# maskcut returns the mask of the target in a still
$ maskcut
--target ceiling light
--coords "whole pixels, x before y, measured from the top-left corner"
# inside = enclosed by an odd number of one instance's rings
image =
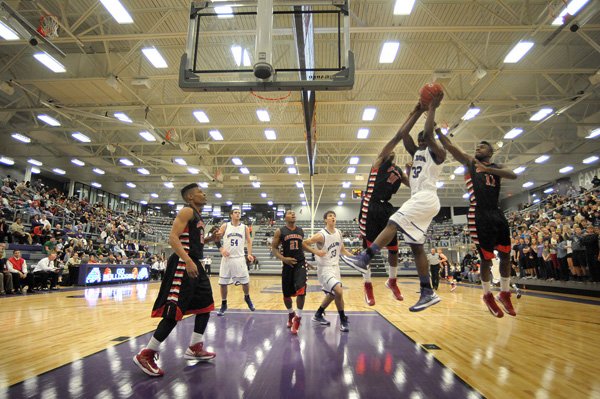
[[[14,163],[15,163],[13,159],[7,157],[1,156],[0,159],[0,163],[2,163],[8,165],[14,165]]]
[[[229,200],[225,202],[227,204],[225,205],[231,206],[232,205],[232,201]]]
[[[465,172],[465,167],[461,165],[462,166],[459,166],[454,170],[454,174],[461,175],[463,175]]]
[[[208,117],[204,111],[194,111],[193,114],[196,119],[201,123],[209,123],[209,121]]]
[[[150,195],[152,196],[150,197],[157,198],[160,196],[156,193],[151,193]]]
[[[92,170],[93,172],[98,174],[103,175],[105,174],[105,171],[99,168],[93,168]]]
[[[121,193],[120,196],[124,198],[129,198],[129,194],[125,193]]]
[[[444,186],[444,182],[440,181],[437,181],[436,183],[436,187],[438,188],[442,188]]]
[[[218,141],[222,141],[223,139],[223,137],[219,130],[211,130],[210,129],[209,134],[213,140]]]
[[[450,177],[451,180],[455,180],[456,176],[455,174],[451,174]]]
[[[24,143],[30,143],[31,141],[32,140],[28,137],[19,133],[13,133],[11,136],[15,139]]]
[[[34,165],[38,166],[42,166],[43,164],[43,163],[37,160],[33,159],[29,159],[27,162]]]
[[[174,188],[174,183],[172,182],[164,182],[164,186],[167,188],[171,189]]]
[[[171,200],[166,202],[169,203],[167,204],[172,206],[175,205],[175,202]]]
[[[126,185],[131,188],[135,188],[137,187],[136,184],[135,184],[131,182],[127,182]]]
[[[381,50],[379,59],[379,63],[392,63],[395,59],[399,48],[400,42],[385,42]]]
[[[121,3],[119,0],[100,0],[103,5],[106,9],[113,17],[119,24],[129,24],[134,22],[131,16]]]
[[[47,124],[54,127],[61,126],[60,122],[57,120],[53,118],[48,115],[44,114],[39,114],[41,115],[37,115],[37,118],[41,120]]]
[[[214,194],[216,198],[222,198],[222,194],[220,193],[216,193]]]
[[[480,112],[480,108],[474,107],[472,103],[471,106],[467,112],[465,113],[461,119],[464,120],[469,120],[474,118]]]
[[[1,21],[0,22],[0,37],[8,41],[19,40],[20,38],[16,32],[10,27]]]
[[[130,123],[132,123],[132,121],[125,113],[119,112],[114,113],[114,115],[116,118],[123,122]]]
[[[374,118],[376,114],[376,108],[365,108],[363,112],[362,119],[364,121],[372,121]]]
[[[590,0],[572,0],[567,6],[552,23],[552,25],[563,25],[565,22],[563,18],[568,14],[570,15],[574,15]]]
[[[120,163],[127,166],[133,166],[134,164],[133,162],[128,159],[124,158],[123,158],[119,160]]]
[[[537,198],[533,200],[534,205],[535,203],[539,203],[541,201],[539,200],[541,199]]]
[[[554,191],[555,190],[552,187],[545,189],[543,192],[547,194],[548,194]]]
[[[200,170],[198,168],[188,167],[188,172],[191,174],[199,174],[200,172]]]
[[[256,112],[258,119],[262,122],[268,122],[270,121],[270,117],[268,111],[266,110],[257,110]]]
[[[97,188],[101,188],[102,186],[103,185],[97,182],[92,182],[91,185],[92,186]]]
[[[141,199],[140,204],[145,205],[149,204],[148,203],[147,201],[143,200],[142,201]]]
[[[362,128],[358,130],[357,135],[357,139],[364,139],[368,138],[369,134],[369,129],[365,128]]]
[[[518,43],[517,43],[504,59],[504,63],[517,63],[524,56],[530,51],[534,44],[533,42],[523,41]]]
[[[343,200],[342,202],[341,200],[337,202],[338,207],[339,206],[342,206],[343,204]]]
[[[300,181],[297,181],[296,183],[296,187],[298,188],[302,188],[304,187],[304,183]]]
[[[231,160],[233,164],[237,166],[241,166],[243,164],[241,160],[242,159],[236,158],[232,158]]]
[[[528,188],[534,185],[535,184],[531,181],[529,181],[527,182],[522,184],[523,189],[524,188]]]
[[[347,182],[342,182],[342,187],[345,188],[350,188],[351,184],[351,182],[349,182],[345,181]]]
[[[208,188],[209,184],[206,182],[200,182],[198,183],[199,187],[204,188]]]
[[[143,131],[138,134],[147,141],[151,142],[156,141],[156,137],[151,133],[148,131]]]
[[[346,193],[341,193],[340,196],[340,198],[346,198]]]
[[[535,163],[541,164],[542,163],[546,162],[550,157],[549,155],[542,155],[535,159]]]
[[[347,169],[347,173],[350,174],[354,174],[356,171],[356,167],[348,167]]]
[[[513,172],[516,174],[520,174],[523,173],[526,169],[526,167],[522,166],[520,166],[514,169],[513,168]]]
[[[409,15],[411,12],[413,8],[415,1],[416,0],[396,0],[396,2],[394,6],[393,14],[396,15]]]
[[[273,201],[270,201],[270,200],[266,203],[270,206],[274,205],[273,204]]]
[[[228,18],[233,18],[233,10],[231,6],[220,6],[214,7],[215,12],[219,15],[216,16],[221,19]]]
[[[168,67],[167,63],[159,51],[154,47],[149,47],[147,48],[143,48],[142,51],[145,56],[155,68],[159,69],[163,69]]]
[[[464,199],[468,199],[470,197],[469,193],[464,193],[462,197]]]
[[[78,159],[72,159],[71,162],[76,165],[79,166],[85,166],[85,162],[82,161]]]
[[[559,168],[559,172],[563,174],[567,173],[573,170],[574,168],[571,166],[569,165],[564,167],[560,169]]]
[[[303,206],[307,206],[307,202],[305,201],[303,201],[301,202]]]
[[[144,168],[139,168],[137,169],[138,173],[145,175],[149,175],[150,173],[150,171]]]
[[[51,170],[53,171],[53,172],[57,174],[64,175],[66,174],[66,171],[63,170],[58,168],[55,168]]]
[[[240,173],[244,174],[248,174],[250,173],[248,168],[244,167],[240,167],[242,168],[239,168]]]
[[[44,52],[40,52],[33,55],[37,60],[45,66],[52,71],[56,73],[62,73],[66,72],[65,66],[48,54]]]
[[[300,193],[299,196],[301,198],[305,198],[305,194],[304,193]]]
[[[266,198],[267,197],[267,193],[264,193],[264,192],[260,194],[262,198]]]
[[[543,119],[551,113],[553,112],[553,109],[551,108],[543,108],[538,111],[538,112],[531,116],[530,121],[539,121]]]
[[[289,167],[288,169],[288,173],[291,174],[297,174],[297,169],[294,167]]]
[[[177,158],[173,159],[173,162],[179,165],[183,166],[187,166],[187,162],[182,158]]]
[[[252,182],[252,186],[255,188],[259,188],[261,187],[261,183],[257,181],[253,181],[255,182]]]
[[[597,129],[592,130],[589,135],[584,138],[594,138],[600,135],[600,128],[595,128]]]
[[[295,163],[295,161],[293,157],[286,157],[284,160],[285,164],[290,165],[294,165]]]
[[[599,157],[597,156],[592,156],[583,160],[583,163],[586,164],[594,163],[594,162],[598,161]]]
[[[91,142],[91,139],[87,136],[79,132],[74,132],[73,134],[72,132],[72,137],[77,140],[81,142],[87,143]]]
[[[351,165],[355,165],[359,164],[360,158],[354,156],[349,159],[349,164]]]
[[[265,130],[264,133],[267,140],[276,140],[277,138],[276,134],[274,130]]]
[[[513,139],[517,137],[522,134],[523,130],[524,129],[518,128],[514,128],[505,134],[504,139]]]

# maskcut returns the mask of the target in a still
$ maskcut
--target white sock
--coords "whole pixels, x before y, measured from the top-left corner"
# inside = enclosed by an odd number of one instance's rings
[[[152,336],[149,342],[145,348],[153,351],[158,352],[161,342]]]
[[[505,291],[506,292],[510,291],[510,277],[501,277],[500,281],[501,291]]]
[[[364,275],[363,273],[363,278],[365,283],[370,283],[371,281],[371,270],[369,267]]]
[[[490,293],[491,291],[491,285],[490,281],[486,281],[488,282],[482,280],[481,283],[483,290],[484,295]]]
[[[288,309],[287,309],[289,314],[290,314],[294,313],[294,309],[292,308]]]
[[[296,311],[296,315],[300,318],[302,317],[302,309],[299,309]]]
[[[195,344],[203,341],[203,334],[198,334],[200,333],[193,332],[191,337],[190,346],[196,345]]]
[[[389,273],[389,277],[390,279],[394,279],[397,278],[397,266],[395,267],[390,266]]]

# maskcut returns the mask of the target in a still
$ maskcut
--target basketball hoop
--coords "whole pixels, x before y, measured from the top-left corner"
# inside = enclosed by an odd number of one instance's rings
[[[251,94],[255,97],[262,100],[269,101],[279,101],[284,100],[290,97],[291,95],[291,91],[287,91],[289,92],[285,95],[280,97],[268,97],[260,95],[253,91],[250,91]]]
[[[39,24],[37,30],[43,37],[54,38],[58,37],[58,31],[59,27],[58,18],[53,15],[44,15],[40,17]]]

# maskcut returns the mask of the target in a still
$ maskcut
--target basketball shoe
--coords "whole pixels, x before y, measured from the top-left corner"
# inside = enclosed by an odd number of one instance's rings
[[[432,288],[421,288],[420,298],[416,304],[408,309],[412,312],[416,312],[421,311],[441,301],[438,295],[434,292]]]
[[[203,348],[203,342],[199,342],[189,347],[188,347],[183,357],[188,360],[194,360],[203,361],[210,360],[216,357],[216,353],[205,351]]]
[[[503,312],[498,306],[496,302],[492,293],[488,292],[487,294],[483,295],[483,300],[491,314],[496,317],[498,318],[502,318],[504,314]]]
[[[401,301],[404,299],[397,284],[397,279],[395,278],[390,278],[386,281],[385,286],[392,291],[392,293],[396,300]]]
[[[299,317],[296,315],[295,315],[292,320],[291,333],[295,335],[297,334],[301,324],[301,317]]]
[[[255,311],[255,308],[249,296],[245,296],[245,302],[246,302],[248,307],[251,311]]]
[[[373,289],[373,286],[371,282],[364,282],[364,297],[365,301],[369,306],[373,306],[375,305],[375,301]]]
[[[349,325],[348,318],[346,317],[340,319],[340,331],[344,332],[348,332],[349,330],[348,323]]]
[[[451,292],[455,291],[456,287],[456,284],[453,280],[451,283],[451,288],[450,290]]]
[[[159,377],[164,375],[164,371],[158,367],[158,366],[154,360],[158,360],[159,356],[158,352],[148,349],[142,349],[138,354],[133,357],[133,360],[136,365],[138,365],[141,370],[148,375],[154,377]]]
[[[330,326],[331,323],[321,315],[314,314],[311,320],[316,323],[317,323],[321,324],[319,325]]]
[[[293,323],[293,319],[294,319],[296,315],[295,312],[293,312],[288,314],[287,328],[291,328]]]
[[[228,308],[226,303],[222,303],[221,307],[217,313],[218,316],[224,316],[224,315]]]
[[[512,316],[516,316],[516,311],[515,311],[511,302],[511,293],[507,291],[501,291],[497,296],[496,298],[502,305],[506,312],[507,313]]]
[[[340,256],[340,258],[344,263],[358,271],[364,275],[369,267],[370,259],[366,252],[362,252],[357,255],[350,257],[343,255]]]

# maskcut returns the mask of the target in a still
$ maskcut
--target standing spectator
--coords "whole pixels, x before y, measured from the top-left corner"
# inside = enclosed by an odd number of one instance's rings
[[[551,258],[550,257],[550,244],[548,241],[544,241],[543,246],[542,254],[543,268],[542,267],[543,273],[542,278],[552,280],[554,280],[554,275]]]
[[[429,261],[431,278],[431,283],[434,290],[437,290],[439,285],[440,263],[440,258],[438,254],[434,248],[432,248],[431,253],[427,256]]]
[[[8,270],[7,266],[7,262],[5,250],[5,244],[0,242],[0,295],[10,294],[14,293],[13,288],[12,278],[12,274]]]
[[[587,264],[585,252],[585,248],[581,242],[581,238],[583,237],[582,229],[577,225],[574,229],[574,233],[572,236],[573,262],[576,273],[576,279],[579,281],[583,281],[586,275],[586,264]]]
[[[585,248],[586,260],[587,265],[589,269],[589,274],[592,282],[600,282],[600,270],[598,262],[598,258],[600,250],[598,241],[599,237],[594,228],[593,225],[589,224],[586,230],[586,234],[582,237],[581,242]]]
[[[556,272],[557,280],[559,279],[565,281],[569,281],[569,276],[567,258],[567,242],[563,239],[562,235],[559,235],[558,242],[556,247],[557,255],[559,266],[558,270]]]

